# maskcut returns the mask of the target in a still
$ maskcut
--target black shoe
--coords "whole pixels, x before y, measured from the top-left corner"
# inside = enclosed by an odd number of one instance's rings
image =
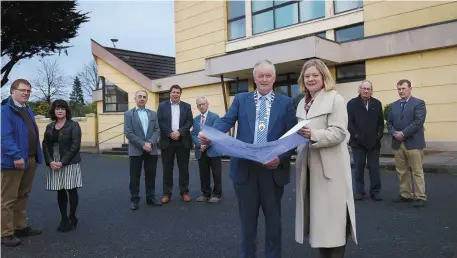
[[[364,196],[364,195],[357,193],[355,193],[354,196],[354,200],[359,201],[363,200]]]
[[[78,221],[78,220],[75,216],[74,218],[70,218],[67,223],[61,230],[61,232],[68,232],[74,229],[76,229]]]
[[[13,235],[11,235],[7,236],[1,237],[1,243],[2,245],[11,247],[16,246],[20,244],[21,244],[21,240]]]
[[[414,201],[413,206],[414,207],[418,208],[425,207],[427,203],[427,201],[420,199],[418,199]]]
[[[395,199],[392,201],[398,203],[405,202],[411,202],[414,200],[412,199],[403,197],[403,196],[400,195]]]
[[[162,205],[161,201],[159,201],[154,198],[149,198],[151,199],[146,199],[147,206],[148,205],[159,206],[163,206]]]
[[[371,196],[372,200],[377,201],[382,201],[383,200],[377,192],[376,194],[372,194]]]
[[[137,210],[139,207],[138,203],[136,202],[131,202],[130,207],[131,210]]]
[[[15,230],[14,235],[17,237],[26,237],[31,236],[38,235],[42,233],[42,230],[38,228],[32,228],[28,226],[27,227],[19,230]]]
[[[69,219],[67,218],[62,218],[60,222],[58,228],[57,226],[57,231],[62,231],[63,228],[66,227],[67,223],[68,225],[68,221]]]

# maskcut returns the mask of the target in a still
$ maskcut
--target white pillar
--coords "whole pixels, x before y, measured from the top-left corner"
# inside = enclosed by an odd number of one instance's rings
[[[246,33],[246,37],[251,37],[252,35],[252,15],[251,0],[245,0],[245,17]]]

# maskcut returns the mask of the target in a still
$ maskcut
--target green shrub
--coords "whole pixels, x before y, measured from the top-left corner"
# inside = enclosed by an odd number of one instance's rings
[[[387,121],[388,119],[389,114],[391,109],[391,105],[393,105],[391,103],[386,105],[385,104],[383,112],[384,120]]]

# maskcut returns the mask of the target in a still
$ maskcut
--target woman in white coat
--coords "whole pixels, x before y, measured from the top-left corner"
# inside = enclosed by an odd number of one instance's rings
[[[298,81],[305,96],[298,105],[296,114],[299,121],[309,120],[308,124],[299,130],[299,134],[306,138],[311,139],[309,143],[298,147],[296,167],[297,171],[296,190],[296,215],[295,238],[298,243],[303,243],[305,237],[309,235],[309,242],[312,248],[319,248],[320,257],[343,258],[348,235],[352,235],[353,241],[357,243],[356,235],[355,210],[353,197],[350,158],[347,143],[349,136],[347,128],[348,120],[346,106],[343,99],[334,89],[335,83],[327,67],[321,60],[311,59],[304,64]]]

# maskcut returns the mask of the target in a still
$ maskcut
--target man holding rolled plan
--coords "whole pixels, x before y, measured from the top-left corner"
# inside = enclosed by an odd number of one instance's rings
[[[235,190],[238,200],[239,213],[241,222],[242,241],[241,246],[241,258],[256,257],[256,241],[259,210],[261,206],[265,219],[266,228],[265,251],[265,258],[281,258],[281,201],[284,190],[284,186],[290,182],[290,159],[293,149],[276,157],[269,162],[264,164],[241,158],[232,157],[230,164],[230,177],[233,181]],[[238,121],[237,139],[245,143],[258,144],[277,140],[294,126],[297,122],[293,100],[286,96],[274,93],[273,87],[276,77],[275,67],[268,59],[259,62],[254,66],[253,75],[257,88],[254,92],[243,93],[237,94],[226,115],[215,122],[212,127],[226,134]],[[199,134],[198,138],[201,144],[210,145],[210,140],[205,136],[204,128]]]

